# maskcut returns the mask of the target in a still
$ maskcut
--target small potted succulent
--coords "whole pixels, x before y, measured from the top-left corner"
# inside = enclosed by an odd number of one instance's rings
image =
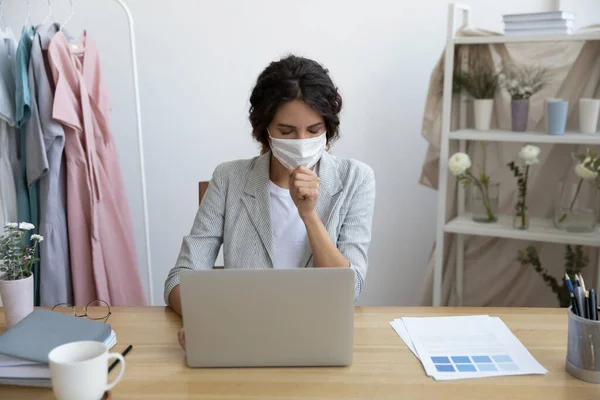
[[[7,223],[4,228],[4,233],[0,238],[0,291],[7,327],[10,328],[27,316],[34,308],[33,265],[40,260],[35,257],[37,245],[43,240],[42,236],[34,234],[29,237],[29,231],[34,230],[34,225],[22,221],[22,223]]]

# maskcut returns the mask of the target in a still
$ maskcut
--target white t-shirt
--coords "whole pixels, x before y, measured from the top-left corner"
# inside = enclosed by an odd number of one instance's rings
[[[309,247],[307,232],[304,224],[292,199],[288,189],[284,189],[269,181],[270,195],[270,211],[271,219],[274,256],[274,267],[278,269],[290,269],[304,267],[300,264],[305,248]]]

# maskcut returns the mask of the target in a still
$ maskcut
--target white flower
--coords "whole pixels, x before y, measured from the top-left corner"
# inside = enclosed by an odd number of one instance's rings
[[[21,222],[18,227],[19,227],[20,230],[27,231],[33,230],[35,227],[33,224],[25,222]]]
[[[592,180],[597,178],[598,176],[598,172],[596,171],[591,170],[586,167],[584,163],[583,163],[576,165],[575,170],[576,174],[581,178],[585,180]]]
[[[31,235],[31,240],[37,241],[38,242],[42,242],[44,240],[43,236],[42,236],[38,234],[35,234]]]
[[[519,157],[524,161],[526,165],[531,165],[539,163],[538,157],[541,151],[539,147],[532,145],[527,145],[520,149]]]
[[[5,224],[5,227],[8,228],[16,228],[18,227],[18,223],[13,222],[9,222]]]
[[[461,175],[465,173],[467,169],[471,167],[471,161],[469,157],[466,153],[462,153],[458,152],[451,156],[448,162],[449,169],[452,174],[456,176]]]
[[[587,164],[591,161],[591,157],[588,156],[588,158],[587,156],[583,162],[583,164]]]
[[[526,93],[532,93],[533,89],[529,86],[525,86],[523,89]]]
[[[523,95],[525,94],[525,92],[524,88],[519,88],[518,90],[518,94]]]
[[[509,87],[515,89],[513,88],[517,88],[519,84],[517,80],[516,79],[512,79],[509,83]]]
[[[498,76],[499,81],[503,82],[504,81],[506,80],[506,75],[504,73],[500,73]]]

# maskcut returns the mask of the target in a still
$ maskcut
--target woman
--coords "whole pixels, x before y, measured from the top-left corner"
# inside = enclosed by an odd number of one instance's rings
[[[184,238],[176,266],[171,270],[165,283],[165,301],[181,316],[179,273],[182,269],[212,269],[222,243],[224,245],[224,268],[269,268],[348,267],[355,271],[355,297],[359,297],[367,271],[367,252],[370,241],[375,195],[375,181],[372,169],[363,163],[330,155],[327,151],[339,135],[339,116],[342,100],[326,69],[310,59],[290,56],[268,66],[260,75],[251,96],[250,119],[253,137],[262,145],[261,155],[252,159],[227,162],[217,167],[199,208],[190,234]]]

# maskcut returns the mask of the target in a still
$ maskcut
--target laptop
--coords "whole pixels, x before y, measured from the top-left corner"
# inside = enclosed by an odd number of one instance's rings
[[[187,363],[189,367],[289,367],[312,366],[346,366],[352,363],[353,353],[354,309],[354,272],[348,268],[305,268],[288,270],[266,269],[186,270],[180,272],[180,279],[183,323],[185,328]]]

